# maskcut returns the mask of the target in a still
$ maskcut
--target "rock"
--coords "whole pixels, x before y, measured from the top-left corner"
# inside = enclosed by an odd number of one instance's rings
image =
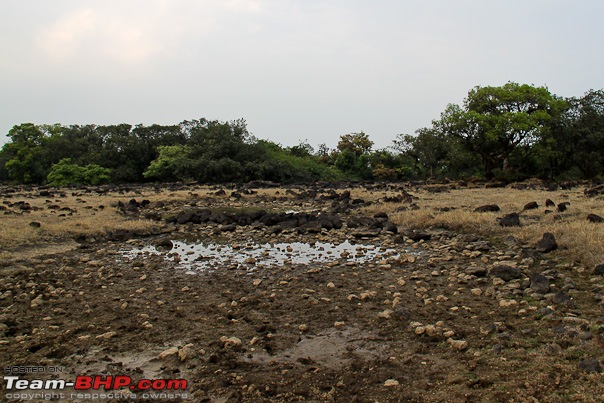
[[[600,185],[598,185],[591,188],[587,189],[584,190],[584,194],[588,197],[594,197],[600,195],[604,195],[604,184]]]
[[[400,385],[400,384],[397,380],[393,379],[389,379],[385,381],[384,386],[387,387],[395,387]]]
[[[604,264],[600,264],[596,266],[595,267],[593,271],[594,276],[595,275],[599,275],[604,276]]]
[[[223,343],[224,348],[238,348],[242,346],[242,342],[240,338],[234,337],[227,338],[225,335],[220,338],[220,342]]]
[[[602,366],[598,360],[595,358],[591,357],[583,360],[578,363],[578,368],[583,371],[585,371],[589,373],[598,373],[602,372]]]
[[[96,336],[96,339],[109,339],[117,336],[117,332],[115,331],[110,331]]]
[[[184,346],[178,351],[179,360],[184,362],[186,360],[195,356],[195,352],[193,349],[194,345],[192,344],[188,344]]]
[[[542,238],[537,245],[536,248],[537,251],[543,253],[548,253],[557,249],[558,249],[558,245],[553,234],[551,233],[544,233]]]
[[[378,314],[378,317],[381,318],[386,319],[390,319],[394,311],[390,309],[386,309]]]
[[[567,209],[570,204],[570,202],[563,202],[558,204],[557,209],[559,212],[563,212],[567,210]]]
[[[545,294],[549,292],[550,288],[549,279],[541,274],[535,273],[530,276],[530,288],[535,292],[541,294]]]
[[[516,279],[522,278],[523,275],[521,270],[517,268],[509,266],[503,265],[499,265],[492,267],[489,271],[490,276],[499,278],[505,281],[510,281]]]
[[[558,291],[553,297],[552,300],[553,303],[558,304],[567,304],[571,302],[571,299],[569,295],[562,291]]]
[[[498,221],[500,225],[506,227],[521,226],[521,225],[518,213],[511,213],[504,216],[505,217],[498,218]]]
[[[523,209],[526,210],[538,209],[539,207],[538,203],[534,201],[533,202],[527,203],[524,207]]]
[[[393,223],[389,221],[387,221],[383,223],[383,229],[384,231],[388,231],[394,234],[398,233],[398,227]]]
[[[602,217],[592,213],[587,216],[587,220],[592,223],[600,223],[604,222],[604,218],[602,218]]]
[[[164,360],[168,358],[169,357],[177,355],[179,352],[179,351],[178,347],[172,347],[164,351],[159,354],[159,359]]]
[[[474,212],[498,212],[500,211],[500,207],[498,205],[494,204],[488,204],[490,205],[486,205],[480,206],[474,209]]]
[[[509,308],[507,307],[517,306],[518,304],[516,300],[507,300],[503,299],[499,301],[499,306],[503,308]]]
[[[33,221],[29,223],[30,226],[34,228],[39,228],[41,227],[41,223],[39,222]]]
[[[370,238],[379,236],[382,230],[380,228],[372,229],[368,229],[361,229],[357,230],[351,234],[356,238]]]
[[[464,270],[465,274],[470,275],[472,275],[480,278],[488,276],[487,275],[487,269],[483,267],[474,266],[470,267],[469,267]]]
[[[410,230],[412,231],[407,231],[404,235],[411,239],[415,242],[417,242],[422,241],[420,240],[426,241],[430,240],[432,235],[426,232],[421,231],[417,230]]]
[[[447,341],[453,349],[459,351],[463,351],[467,349],[468,345],[467,341],[463,340],[455,340],[451,338],[450,337]]]
[[[224,225],[220,227],[220,231],[223,232],[232,232],[236,230],[237,229],[237,225],[235,224],[227,224],[229,225]]]
[[[388,221],[389,217],[387,213],[383,212],[379,212],[374,215],[374,218],[385,221]]]
[[[545,203],[546,207],[554,207],[556,206],[554,202],[550,199],[546,199]]]
[[[44,303],[42,295],[41,294],[31,301],[30,306],[31,308],[35,308],[42,305]]]
[[[158,248],[162,248],[171,249],[173,248],[173,244],[171,239],[167,238],[163,238],[158,240],[155,242],[155,247]]]

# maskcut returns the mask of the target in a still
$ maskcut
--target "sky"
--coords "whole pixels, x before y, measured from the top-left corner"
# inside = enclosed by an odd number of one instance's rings
[[[460,104],[474,86],[498,86],[510,81],[548,87],[551,93],[564,97],[581,96],[590,89],[604,88],[604,23],[604,1],[593,0],[251,0],[0,0],[0,145],[9,140],[5,136],[14,125],[29,122],[40,124],[173,124],[202,117],[224,121],[244,118],[254,136],[290,146],[306,141],[315,147],[322,142],[333,148],[342,134],[364,131],[375,143],[375,148],[389,147],[397,134],[413,134],[417,129],[430,126],[450,102]]]

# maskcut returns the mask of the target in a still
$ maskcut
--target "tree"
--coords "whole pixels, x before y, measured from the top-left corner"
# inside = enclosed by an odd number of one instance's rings
[[[523,146],[528,149],[548,133],[550,122],[564,111],[566,102],[553,96],[547,88],[530,86],[510,82],[500,87],[476,87],[469,92],[463,108],[451,103],[442,114],[440,120],[434,121],[433,125],[436,130],[444,134],[459,138],[466,149],[479,155],[482,161],[484,173],[487,178],[491,178],[497,173],[502,174],[511,172],[510,158]],[[514,156],[523,158],[522,154]]]
[[[569,132],[567,138],[572,146],[572,154],[574,158],[574,162],[585,178],[593,178],[604,173],[604,90],[590,90],[582,97],[578,99],[572,98],[569,100],[570,106],[567,116],[568,120],[568,128]]]
[[[86,166],[81,166],[72,163],[70,159],[66,158],[53,165],[47,177],[47,182],[49,186],[85,185],[98,185],[108,183],[110,179],[111,170],[94,164],[90,164]]]
[[[21,183],[42,183],[46,177],[47,169],[44,165],[42,156],[46,138],[45,133],[37,126],[31,123],[25,123],[14,127],[7,133],[11,141],[3,147],[2,153],[6,155],[6,160],[5,167],[11,179]]]
[[[158,147],[158,157],[152,161],[143,174],[146,179],[154,179],[162,181],[170,181],[190,179],[194,176],[193,167],[194,163],[190,157],[191,149],[185,145],[167,145]]]
[[[369,139],[368,135],[362,131],[359,133],[353,133],[342,135],[338,143],[337,148],[340,152],[349,151],[356,155],[358,157],[364,154],[368,154],[371,150],[374,143]]]

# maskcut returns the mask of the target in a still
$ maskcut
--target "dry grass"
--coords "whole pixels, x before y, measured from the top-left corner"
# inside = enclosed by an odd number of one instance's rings
[[[133,195],[91,195],[87,196],[69,196],[47,203],[45,198],[17,198],[11,201],[24,200],[35,208],[40,208],[40,210],[35,209],[22,215],[4,215],[0,221],[0,246],[4,249],[11,249],[48,242],[54,242],[60,239],[68,239],[78,235],[99,235],[115,230],[123,229],[143,231],[151,229],[154,224],[148,220],[132,220],[121,216],[115,208],[109,207],[112,203],[134,197]],[[53,203],[76,210],[71,216],[65,211],[48,210],[47,206]],[[30,225],[31,221],[40,223],[40,228],[35,228]],[[161,196],[151,196],[147,198],[161,198]],[[103,209],[98,208],[102,205]]]
[[[589,223],[585,217],[591,212],[604,217],[604,203],[602,198],[586,198],[581,188],[554,192],[531,190],[519,190],[508,188],[498,189],[456,189],[446,193],[430,193],[424,190],[410,191],[415,197],[420,210],[395,211],[402,205],[393,203],[380,203],[364,208],[363,214],[371,215],[382,211],[388,213],[392,221],[400,226],[412,228],[442,227],[462,232],[477,233],[485,236],[496,237],[514,236],[525,243],[535,245],[546,231],[554,234],[560,247],[556,254],[588,266],[604,263],[604,225]],[[495,219],[511,212],[521,213],[521,227],[501,227]],[[548,197],[556,203],[570,202],[569,210],[559,214],[554,208],[548,207],[553,213],[545,214],[545,201]],[[477,213],[472,210],[484,204],[498,204],[502,210],[498,213]],[[533,201],[538,202],[540,207],[536,210],[522,211],[525,204]]]
[[[376,201],[386,196],[396,196],[401,191],[371,191],[355,187],[351,192],[353,198],[361,198],[375,203],[361,210],[360,214],[371,215],[382,211],[389,214],[392,221],[398,225],[410,228],[445,227],[456,231],[476,233],[490,237],[504,237],[511,234],[527,244],[535,244],[546,231],[555,235],[561,248],[555,253],[588,266],[604,263],[604,225],[589,223],[585,218],[591,212],[604,217],[604,198],[585,198],[582,188],[554,192],[527,190],[518,190],[509,188],[489,189],[477,188],[455,189],[445,193],[431,193],[422,188],[409,190],[420,210],[396,211],[408,203],[380,203]],[[25,194],[11,198],[11,202],[23,200],[40,209],[21,215],[3,215],[0,221],[0,260],[10,257],[14,252],[27,246],[67,240],[81,234],[91,236],[121,229],[140,231],[150,230],[156,223],[146,220],[134,220],[123,216],[111,205],[121,201],[126,202],[132,198],[139,200],[187,202],[193,200],[208,197],[225,202],[229,199],[230,191],[224,196],[213,196],[216,190],[205,186],[193,186],[182,190],[170,191],[165,189],[141,188],[136,191],[121,193],[73,195],[54,200]],[[506,228],[499,226],[496,219],[508,213],[522,211],[524,205],[532,200],[539,203],[540,209],[522,212],[521,217],[522,227]],[[565,201],[571,202],[568,211],[561,213],[544,214],[545,202],[548,198],[557,203]],[[293,199],[283,188],[258,189],[258,196]],[[51,202],[77,210],[73,215],[60,217],[60,212],[46,209]],[[502,209],[501,213],[474,213],[474,208],[485,204],[497,204]],[[33,228],[28,224],[33,221],[40,222],[40,228]],[[254,203],[254,197],[245,197],[246,202]]]

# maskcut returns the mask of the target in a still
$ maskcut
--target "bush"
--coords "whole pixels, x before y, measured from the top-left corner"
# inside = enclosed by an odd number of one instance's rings
[[[47,177],[47,184],[51,186],[63,186],[79,184],[84,185],[97,185],[107,183],[110,181],[111,170],[95,164],[90,164],[86,166],[81,166],[71,163],[70,159],[66,158],[53,165]]]

